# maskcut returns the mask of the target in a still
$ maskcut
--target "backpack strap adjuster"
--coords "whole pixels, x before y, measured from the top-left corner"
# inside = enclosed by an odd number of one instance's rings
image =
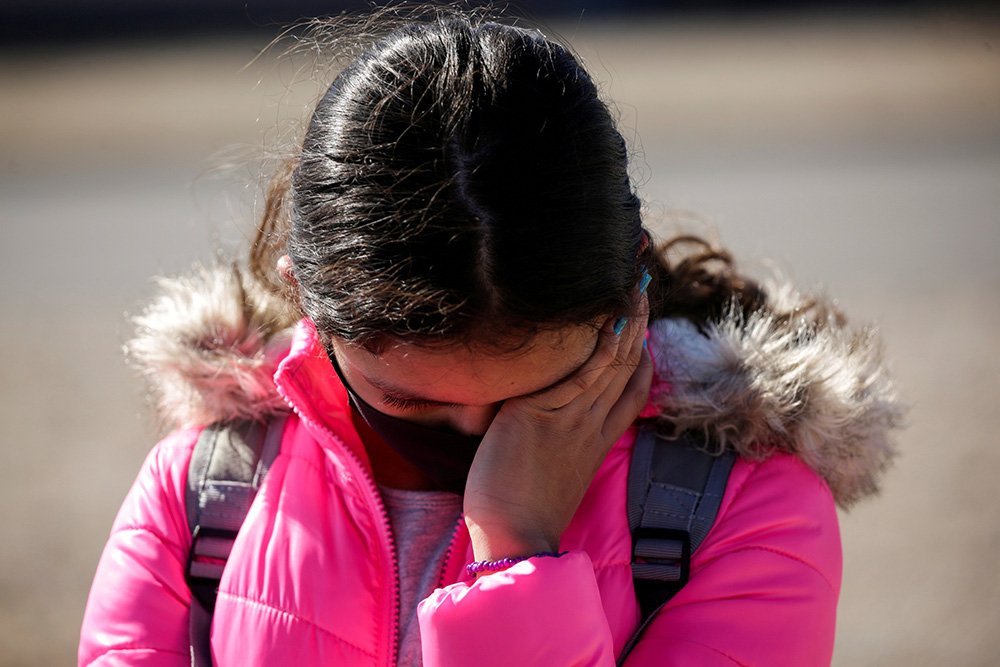
[[[218,584],[237,535],[236,531],[197,525],[192,534],[192,542],[188,554],[186,569],[186,580],[192,592],[208,610],[214,609],[215,600]]]
[[[639,526],[633,532],[632,555],[632,571],[634,579],[663,581],[678,589],[685,585],[689,578],[691,551],[691,534],[686,530],[646,526]]]

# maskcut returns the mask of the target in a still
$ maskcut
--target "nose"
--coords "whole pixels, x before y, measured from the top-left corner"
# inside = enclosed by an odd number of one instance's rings
[[[447,424],[449,429],[464,435],[484,435],[503,404],[496,403],[482,406],[465,406],[453,408],[447,416]]]

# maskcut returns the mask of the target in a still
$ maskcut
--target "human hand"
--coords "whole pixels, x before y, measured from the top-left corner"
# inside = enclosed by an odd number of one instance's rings
[[[558,551],[560,539],[612,445],[633,422],[645,404],[653,374],[652,360],[643,344],[648,316],[648,304],[643,298],[643,312],[628,323],[621,335],[614,334],[612,321],[605,322],[592,355],[578,371],[555,386],[530,395],[507,399],[489,427],[470,470],[464,499],[465,517],[477,560],[492,560]]]

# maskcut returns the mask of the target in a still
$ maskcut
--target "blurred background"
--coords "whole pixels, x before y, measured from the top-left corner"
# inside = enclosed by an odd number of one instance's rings
[[[997,488],[1000,381],[1000,15],[988,5],[899,2],[527,2],[522,8],[575,46],[618,109],[650,216],[664,235],[672,218],[713,230],[752,269],[778,268],[806,288],[823,287],[860,323],[879,322],[902,393],[913,406],[898,463],[886,479],[883,495],[841,516],[846,563],[834,665],[1000,665],[1000,497]],[[358,7],[333,1],[195,0],[5,0],[0,10],[0,572],[0,666],[72,664],[90,581],[118,506],[159,430],[145,406],[142,387],[121,358],[127,319],[153,291],[152,276],[178,272],[244,245],[270,155],[291,137],[328,73],[299,58],[280,59],[281,45],[256,57],[289,20]]]

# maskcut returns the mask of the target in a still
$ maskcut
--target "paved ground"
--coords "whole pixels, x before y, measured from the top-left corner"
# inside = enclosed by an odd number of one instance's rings
[[[636,167],[653,215],[676,209],[696,211],[714,220],[723,238],[753,265],[769,258],[806,285],[824,284],[860,320],[879,320],[900,385],[913,407],[898,466],[888,476],[883,496],[843,516],[845,577],[835,665],[1000,665],[1000,496],[994,492],[1000,449],[994,445],[1000,395],[1000,298],[1000,26],[949,16],[914,19],[781,21],[762,24],[560,25],[604,82],[637,149]],[[234,246],[243,232],[224,221],[252,209],[255,171],[238,165],[219,179],[205,169],[243,160],[221,150],[229,145],[272,146],[311,93],[294,64],[274,67],[264,61],[240,71],[259,45],[232,41],[32,56],[7,54],[0,59],[0,305],[0,665],[70,664],[89,583],[111,520],[155,434],[136,381],[119,358],[124,318],[150,291],[149,276],[211,258],[213,245]]]

